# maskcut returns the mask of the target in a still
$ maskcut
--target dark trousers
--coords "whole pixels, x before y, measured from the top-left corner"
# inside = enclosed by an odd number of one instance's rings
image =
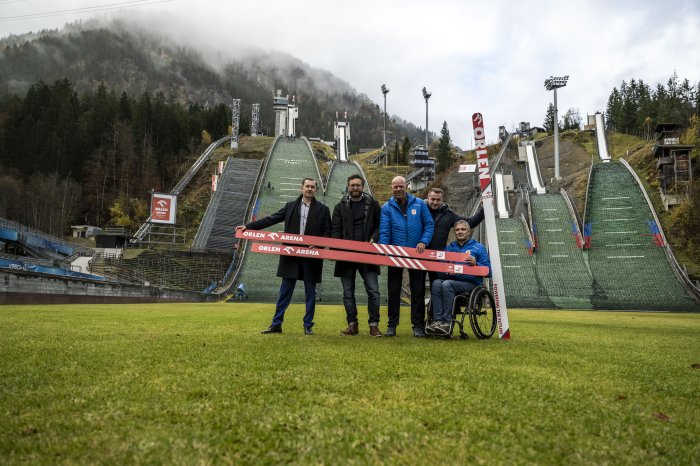
[[[281,326],[283,322],[285,313],[291,301],[297,280],[298,279],[283,278],[280,288],[275,314],[272,321],[272,326]],[[308,264],[303,262],[302,264],[303,270],[303,278],[306,302],[306,312],[303,321],[304,327],[312,328],[314,324],[313,321],[315,312],[316,290],[316,284],[314,280],[309,277]]]
[[[368,310],[369,318],[368,322],[370,326],[378,326],[380,318],[379,310],[380,306],[380,296],[378,282],[378,276],[376,271],[369,271],[364,267],[359,267],[352,272],[352,276],[340,276],[343,289],[343,301],[346,312],[347,323],[357,323],[358,319],[357,307],[355,293],[355,286],[356,272],[359,272],[364,284],[366,292],[368,296]]]
[[[413,327],[425,328],[425,276],[423,271],[408,269],[409,277],[409,283],[411,295],[411,322]],[[388,327],[394,327],[399,324],[401,288],[403,277],[403,268],[388,267]]]

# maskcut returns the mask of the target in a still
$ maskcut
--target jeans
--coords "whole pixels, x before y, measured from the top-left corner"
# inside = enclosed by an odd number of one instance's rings
[[[472,283],[452,280],[445,280],[437,279],[432,284],[431,296],[434,322],[450,323],[452,319],[453,302],[456,295],[473,290],[477,285]]]
[[[411,298],[411,322],[413,327],[425,328],[425,277],[422,271],[418,270],[408,269]],[[403,278],[403,268],[392,267],[388,267],[388,327],[395,327],[399,324],[401,287]]]
[[[315,312],[316,292],[316,283],[309,275],[308,264],[304,261],[301,265],[303,269],[303,278],[306,302],[306,311],[303,319],[304,327],[309,328],[313,327],[313,321]],[[283,322],[285,313],[291,301],[297,280],[292,278],[283,278],[280,288],[278,300],[276,306],[276,310],[272,322],[272,326],[281,326]]]
[[[357,322],[358,316],[355,293],[355,289],[356,271],[359,272],[363,280],[364,285],[368,298],[368,310],[369,318],[368,322],[370,326],[378,326],[380,318],[379,312],[380,304],[380,297],[378,281],[378,275],[376,271],[369,271],[364,267],[359,267],[352,272],[352,276],[340,276],[343,289],[343,302],[345,309],[348,323]]]

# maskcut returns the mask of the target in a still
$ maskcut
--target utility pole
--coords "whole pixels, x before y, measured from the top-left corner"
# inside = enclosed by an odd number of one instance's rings
[[[556,77],[550,76],[544,83],[547,91],[554,90],[554,140],[555,174],[555,180],[560,180],[559,157],[559,142],[558,119],[557,96],[557,89],[566,86],[569,76],[567,75],[563,77]]]
[[[427,91],[425,86],[424,88],[423,86],[422,93],[425,100],[426,110],[426,118],[425,139],[425,148],[427,151],[429,147],[428,132],[428,101],[432,94]]]

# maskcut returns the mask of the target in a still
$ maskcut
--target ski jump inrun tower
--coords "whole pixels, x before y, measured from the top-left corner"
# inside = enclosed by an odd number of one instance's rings
[[[348,141],[350,138],[350,124],[347,120],[347,112],[344,113],[344,121],[339,121],[338,113],[336,111],[336,121],[334,129],[334,136],[336,143],[336,149],[338,161],[343,162],[347,162],[349,153],[348,146]]]
[[[294,95],[292,97],[291,104],[288,95],[284,97],[281,94],[281,90],[277,90],[277,94],[273,100],[273,107],[275,114],[275,136],[280,136],[295,137],[296,133],[296,120],[298,117],[298,107],[296,104]]]

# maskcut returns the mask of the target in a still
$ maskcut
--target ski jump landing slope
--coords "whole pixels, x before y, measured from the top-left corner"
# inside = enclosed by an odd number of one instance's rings
[[[260,218],[267,216],[279,210],[286,202],[296,199],[300,194],[301,181],[306,177],[318,178],[318,171],[315,159],[305,139],[290,139],[282,137],[277,142],[270,156],[256,204],[255,217]],[[238,282],[245,284],[250,302],[276,302],[281,281],[276,277],[278,257],[252,253],[248,250],[245,255],[239,277]],[[304,302],[303,284],[295,288],[293,302]],[[267,231],[280,231],[284,227],[280,224],[271,226]],[[323,200],[323,190],[319,182],[317,193],[318,200]],[[232,228],[229,235],[234,236],[235,232]],[[324,269],[331,264],[324,264]],[[250,242],[246,247],[250,249]]]

